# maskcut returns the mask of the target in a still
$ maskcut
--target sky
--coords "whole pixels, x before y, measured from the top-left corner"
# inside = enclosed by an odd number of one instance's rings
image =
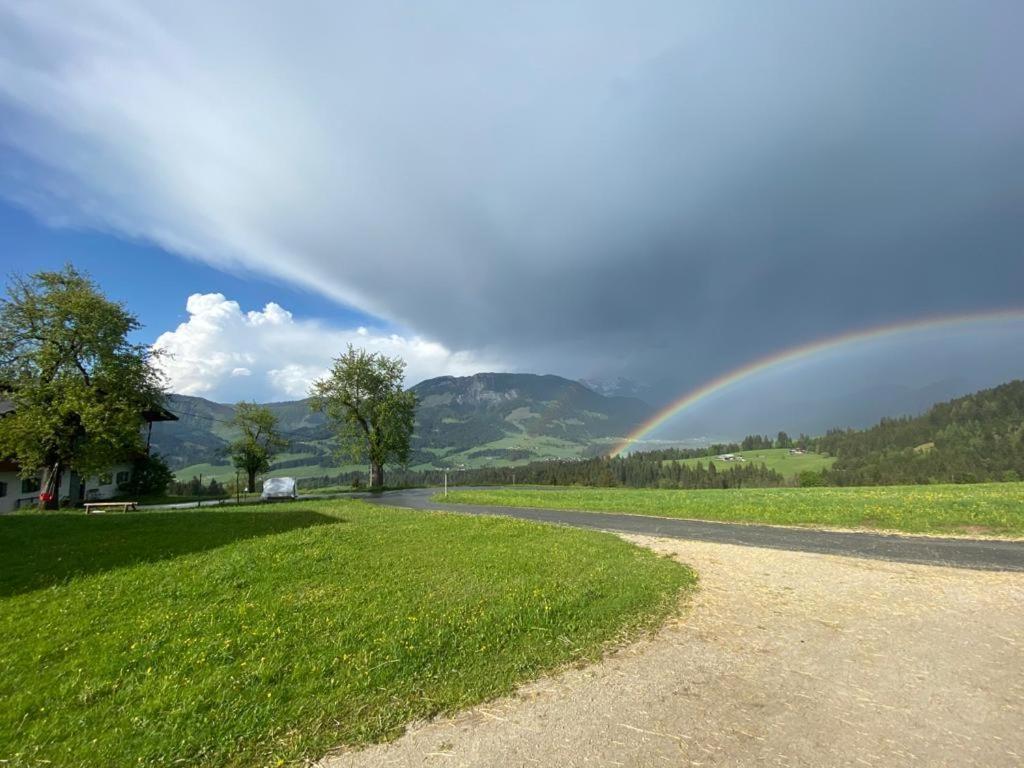
[[[328,3],[58,2],[31,4],[0,0],[0,266],[24,271],[74,261],[141,316],[147,340],[167,349],[173,388],[222,400],[291,398],[349,341],[407,357],[410,379],[483,370],[532,371],[606,381],[626,376],[659,402],[772,352],[857,329],[928,316],[1024,307],[1024,49],[1019,44],[1024,7],[1015,1],[800,2]],[[758,381],[757,401],[828,394],[839,401],[885,386],[903,391],[980,386],[1024,373],[1011,358],[1021,350],[1021,324],[1002,323],[931,339],[884,340],[860,355],[856,376],[841,374],[854,356],[831,355],[777,382]]]

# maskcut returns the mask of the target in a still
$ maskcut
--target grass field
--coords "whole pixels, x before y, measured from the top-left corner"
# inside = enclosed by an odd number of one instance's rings
[[[830,467],[835,462],[835,457],[826,457],[816,453],[806,453],[792,456],[786,448],[748,450],[734,454],[744,458],[746,463],[757,464],[764,464],[767,468],[778,472],[787,478],[794,478],[802,471],[813,471],[817,472]],[[731,461],[725,461],[712,457],[680,460],[682,464],[694,465],[700,462],[706,466],[711,463],[720,470],[735,466],[740,462]]]
[[[501,519],[404,511],[339,500],[200,511],[172,511],[86,516],[82,514],[30,514],[0,517],[0,659],[0,764],[7,766],[236,766],[297,764],[340,744],[356,745],[397,736],[408,721],[458,709],[511,690],[519,683],[572,661],[596,658],[606,646],[659,623],[695,578],[686,568],[612,536]]]
[[[704,490],[672,490],[573,488],[542,490],[518,489],[513,490],[455,491],[449,494],[448,502],[616,512],[683,518],[789,525],[879,529],[918,533],[941,533],[983,535],[1024,536],[1024,483],[1002,483],[994,484],[862,487],[852,488],[788,488]]]

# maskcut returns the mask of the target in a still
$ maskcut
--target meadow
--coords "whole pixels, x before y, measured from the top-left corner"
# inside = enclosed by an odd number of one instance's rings
[[[990,484],[699,490],[589,488],[462,490],[451,492],[446,500],[453,503],[484,504],[638,514],[678,518],[785,525],[878,529],[913,533],[1024,536],[1024,483],[994,483]]]
[[[31,513],[0,517],[0,659],[0,764],[7,766],[187,765],[222,766],[302,764],[338,745],[357,745],[393,738],[412,720],[459,709],[513,690],[517,684],[570,663],[598,658],[605,649],[658,625],[695,581],[691,570],[612,536],[516,521],[382,508],[350,499],[191,511],[143,511],[127,514]]]
[[[743,457],[747,463],[764,464],[767,468],[778,472],[788,479],[793,479],[802,472],[807,471],[819,472],[832,466],[836,458],[811,452],[800,454],[790,454],[789,449],[783,448],[771,448],[738,452],[734,455]],[[679,460],[680,463],[692,466],[700,463],[706,466],[711,463],[720,470],[736,466],[738,462],[721,460],[715,457]]]

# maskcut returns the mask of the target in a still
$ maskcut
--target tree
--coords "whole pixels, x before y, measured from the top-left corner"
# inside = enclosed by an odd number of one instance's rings
[[[237,404],[232,424],[241,430],[241,436],[231,444],[230,451],[235,467],[247,473],[249,492],[255,491],[257,473],[267,472],[275,455],[288,445],[288,441],[282,437],[278,431],[278,418],[268,407],[242,401]]]
[[[139,454],[134,461],[130,478],[124,490],[135,495],[146,496],[154,495],[159,496],[165,495],[170,484],[174,478],[173,473],[160,455],[156,454]]]
[[[163,399],[160,375],[151,364],[154,354],[147,346],[129,342],[129,335],[142,325],[122,304],[107,299],[89,277],[68,265],[58,272],[44,271],[26,277],[15,275],[9,279],[6,299],[0,300],[0,397],[12,401],[15,409],[4,418],[0,438],[0,456],[16,460],[25,477],[43,470],[40,507],[56,508],[63,473],[72,470],[83,476],[94,474],[142,450],[141,428],[143,411],[158,407]]]
[[[370,489],[383,488],[385,463],[392,462],[404,465],[408,463],[416,406],[415,393],[403,389],[405,363],[399,357],[392,358],[380,353],[371,353],[349,345],[346,353],[335,359],[330,374],[314,382],[310,393],[314,410],[324,412],[332,423],[342,445],[355,461],[370,460]]]

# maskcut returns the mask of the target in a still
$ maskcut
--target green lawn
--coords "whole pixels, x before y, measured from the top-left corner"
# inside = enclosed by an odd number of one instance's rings
[[[608,535],[501,519],[405,511],[339,500],[221,509],[97,515],[47,513],[0,516],[0,764],[7,766],[237,766],[298,764],[340,744],[356,745],[394,737],[412,720],[458,709],[510,691],[519,683],[570,662],[598,657],[604,648],[660,623],[695,577],[688,569]]]
[[[768,469],[775,470],[787,478],[793,478],[803,471],[819,471],[829,468],[835,461],[835,457],[828,457],[815,453],[791,455],[788,448],[741,451],[733,455],[744,457],[746,463],[765,465]],[[711,463],[720,470],[739,465],[743,466],[741,462],[720,460],[713,457],[679,460],[682,464],[694,465],[699,462],[706,466]]]
[[[1024,483],[999,483],[995,484],[863,487],[851,488],[792,488],[697,490],[615,489],[590,488],[489,490],[483,491],[460,490],[449,493],[449,502],[614,512],[682,518],[790,525],[880,529],[919,533],[955,533],[1024,536]]]

